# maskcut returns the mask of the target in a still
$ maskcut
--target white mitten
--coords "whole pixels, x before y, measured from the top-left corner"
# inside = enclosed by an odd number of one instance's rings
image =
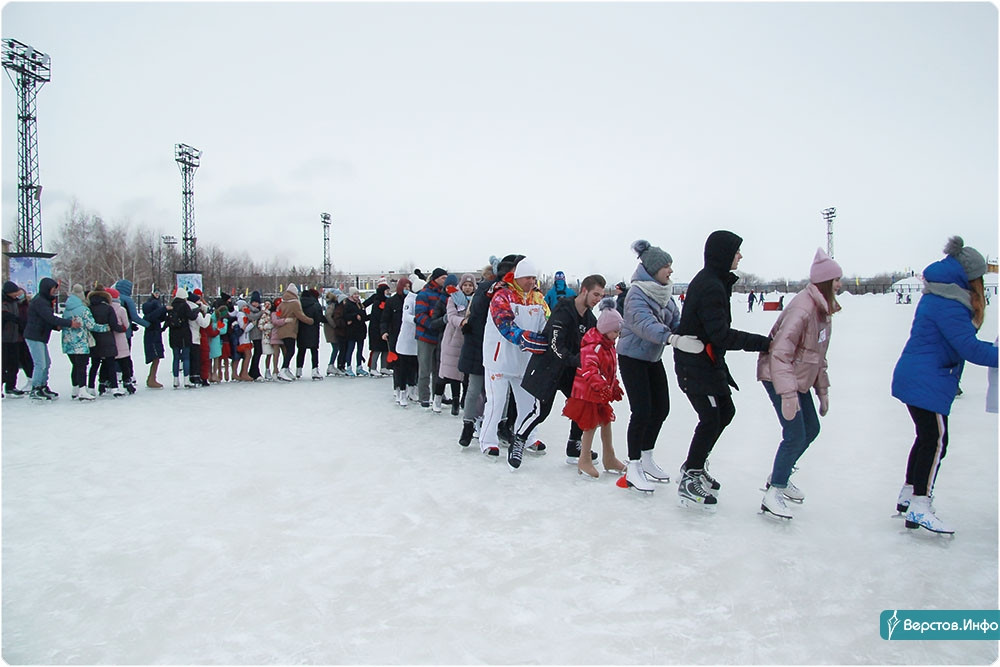
[[[680,351],[693,354],[700,354],[704,349],[704,343],[694,336],[688,335],[680,335],[674,334],[668,337],[668,343]]]

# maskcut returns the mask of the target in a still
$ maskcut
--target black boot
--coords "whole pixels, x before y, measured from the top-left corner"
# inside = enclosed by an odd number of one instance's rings
[[[459,440],[459,444],[463,447],[467,447],[470,445],[474,432],[474,422],[470,421],[464,421],[462,433]]]

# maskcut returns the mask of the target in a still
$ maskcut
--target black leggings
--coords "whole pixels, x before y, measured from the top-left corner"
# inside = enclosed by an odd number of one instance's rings
[[[948,440],[948,416],[939,414],[920,408],[906,405],[915,426],[916,436],[908,458],[905,482],[912,485],[914,496],[926,496],[932,493],[940,463],[946,455]]]
[[[16,381],[19,368],[24,370],[25,374],[28,379],[32,377],[34,366],[28,347],[24,341],[2,343],[2,365],[3,381],[5,388],[9,390],[16,389]]]
[[[395,389],[406,389],[407,387],[416,385],[418,370],[418,360],[416,355],[404,355],[398,354],[396,360],[393,364],[393,384]]]
[[[256,379],[260,377],[259,363],[262,353],[262,339],[256,339],[252,341],[253,347],[253,352],[248,373],[251,378]]]
[[[283,338],[282,342],[284,350],[284,356],[282,364],[282,368],[287,369],[289,368],[290,361],[295,354],[296,339],[291,337],[287,338]]]
[[[711,453],[722,432],[733,420],[736,410],[731,395],[714,396],[708,395],[688,394],[688,399],[696,411],[699,417],[699,422],[695,429],[685,465],[688,470],[703,470],[708,457]]]
[[[619,366],[625,391],[628,397],[631,413],[627,432],[628,454],[630,460],[639,460],[643,451],[653,450],[663,423],[669,414],[670,404],[666,374],[662,361],[651,362],[619,355]]]
[[[101,358],[92,352],[92,362],[89,373],[88,382],[88,386],[93,389],[99,373],[101,383],[106,385],[112,389],[117,388],[117,381],[115,371],[115,358],[111,356]]]
[[[130,356],[116,359],[117,369],[121,374],[123,384],[125,384],[133,381],[133,362]]]
[[[69,358],[72,364],[71,375],[71,386],[76,387],[83,387],[87,386],[87,368],[90,357],[90,354],[70,354]]]
[[[318,368],[318,347],[309,347],[309,348],[300,345],[296,359],[296,368],[302,368],[305,360],[306,352],[311,352],[312,368]]]

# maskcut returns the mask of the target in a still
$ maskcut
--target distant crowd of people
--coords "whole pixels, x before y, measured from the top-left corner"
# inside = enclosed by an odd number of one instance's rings
[[[49,402],[58,395],[49,388],[49,334],[61,331],[62,350],[71,362],[72,399],[87,402],[102,395],[121,396],[137,392],[132,356],[133,335],[142,329],[147,389],[162,389],[157,370],[169,347],[173,388],[182,389],[228,382],[294,382],[303,377],[391,375],[395,403],[463,416],[459,444],[467,448],[476,438],[483,455],[498,459],[504,446],[509,469],[519,470],[527,453],[543,454],[549,447],[536,436],[560,392],[567,398],[562,414],[570,420],[565,456],[586,478],[600,478],[596,461],[624,487],[651,494],[671,479],[653,457],[656,441],[671,408],[663,353],[671,346],[677,383],[699,418],[680,469],[677,493],[683,504],[709,508],[719,503],[721,482],[709,473],[709,457],[736,413],[731,389],[738,387],[726,363],[727,351],[757,352],[756,378],[773,405],[782,432],[760,507],[764,514],[791,520],[788,501],[803,503],[806,494],[790,480],[800,458],[817,436],[830,407],[827,356],[843,271],[821,248],[811,263],[809,285],[789,301],[766,336],[732,328],[731,301],[743,239],[722,229],[706,238],[703,265],[678,303],[673,294],[671,254],[643,239],[631,244],[639,262],[629,284],[619,283],[610,296],[603,275],[588,275],[572,290],[561,271],[545,295],[538,288],[539,269],[531,258],[516,253],[492,259],[479,275],[417,270],[391,287],[386,280],[364,301],[356,288],[326,292],[291,284],[273,302],[254,290],[245,299],[223,294],[208,301],[200,290],[175,289],[167,298],[155,289],[138,311],[129,280],[118,280],[112,287],[72,285],[61,316],[54,312],[59,281],[44,277],[30,303],[21,287],[9,281],[3,287],[3,387],[5,399],[26,395],[16,384],[19,369],[31,378],[30,399]],[[983,276],[987,266],[981,254],[954,236],[945,248],[945,258],[924,270],[926,284],[908,341],[893,373],[892,394],[907,406],[916,430],[897,504],[908,527],[953,533],[932,507],[934,482],[948,443],[948,417],[965,361],[997,368],[997,346],[976,338],[984,316]],[[627,461],[618,459],[612,438],[613,404],[628,396]],[[320,370],[320,327],[331,351],[325,373]],[[592,446],[599,431],[602,455]]]

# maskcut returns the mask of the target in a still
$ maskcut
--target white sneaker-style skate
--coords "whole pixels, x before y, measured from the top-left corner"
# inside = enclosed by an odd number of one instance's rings
[[[665,484],[670,482],[669,475],[656,464],[652,456],[652,450],[646,450],[641,453],[641,467],[646,476],[651,481]]]
[[[337,370],[335,364],[329,364],[327,367],[326,371],[326,375],[328,376],[332,376],[337,374],[336,371]]]
[[[785,496],[781,488],[773,486],[769,486],[761,503],[761,509],[763,513],[772,515],[778,518],[789,520],[793,518],[792,514],[785,503]]]
[[[315,380],[323,380],[324,378],[317,367],[312,369],[312,379]]]
[[[905,518],[905,527],[911,529],[924,528],[929,531],[941,534],[954,534],[954,529],[938,517],[931,505],[931,499],[927,496],[912,496]]]

